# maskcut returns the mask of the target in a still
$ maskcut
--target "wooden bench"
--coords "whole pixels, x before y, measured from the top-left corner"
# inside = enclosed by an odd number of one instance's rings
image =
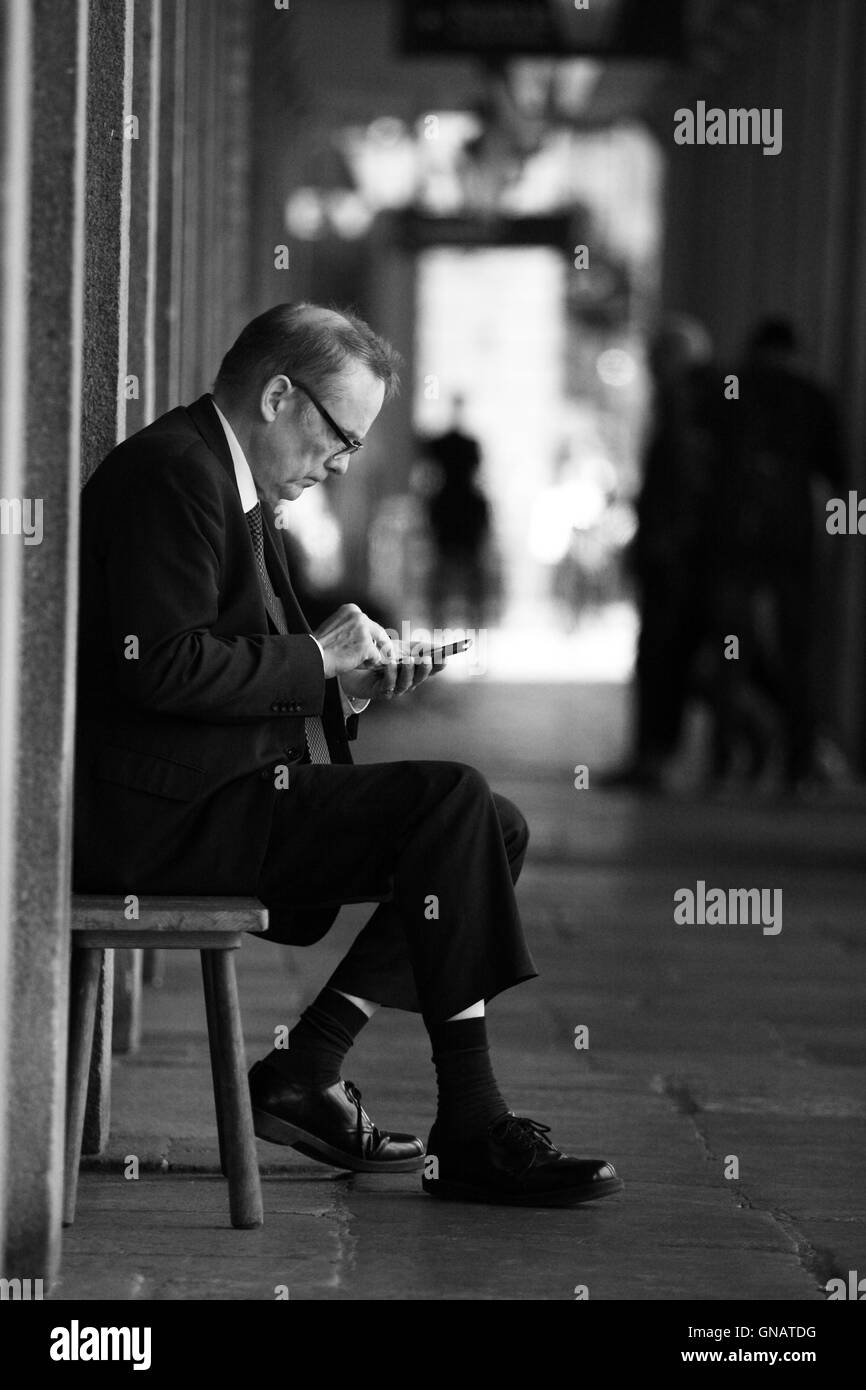
[[[231,1223],[238,1229],[262,1225],[263,1211],[233,954],[240,946],[245,932],[267,929],[268,912],[257,899],[212,897],[140,897],[135,920],[127,920],[125,898],[79,895],[72,898],[72,944],[65,1168],[64,1225],[71,1225],[75,1216],[78,1176],[100,979],[106,951],[115,948],[195,949],[200,950],[221,1166],[228,1180]]]

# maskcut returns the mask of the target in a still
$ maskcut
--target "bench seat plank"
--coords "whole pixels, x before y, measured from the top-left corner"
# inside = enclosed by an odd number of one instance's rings
[[[267,930],[269,912],[258,899],[203,896],[151,897],[144,895],[138,899],[138,917],[130,920],[125,915],[125,899],[119,896],[89,895],[74,895],[72,901],[72,930],[121,934],[191,933],[198,937],[202,931],[224,935]],[[160,944],[158,939],[137,944]]]

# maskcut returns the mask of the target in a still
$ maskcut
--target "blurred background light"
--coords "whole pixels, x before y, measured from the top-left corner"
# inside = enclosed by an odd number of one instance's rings
[[[344,129],[340,138],[343,151],[359,192],[370,207],[376,210],[400,209],[414,201],[420,178],[420,160],[417,141],[402,120],[391,117],[380,117],[363,127],[352,126]]]
[[[285,202],[285,225],[288,232],[301,240],[310,241],[320,238],[326,232],[326,218],[322,195],[315,188],[301,187],[291,193]]]
[[[630,384],[635,380],[637,373],[637,365],[633,356],[625,350],[618,348],[610,348],[599,354],[596,364],[596,369],[599,377],[604,384],[614,387],[622,387]]]
[[[374,212],[359,194],[347,191],[335,191],[327,196],[326,204],[328,217],[331,225],[341,237],[350,240],[361,238],[367,233],[374,219]]]

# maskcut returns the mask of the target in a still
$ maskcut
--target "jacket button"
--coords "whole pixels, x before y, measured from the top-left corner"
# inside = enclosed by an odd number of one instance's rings
[[[288,747],[283,750],[288,759],[292,760],[300,757],[300,749],[293,747]]]

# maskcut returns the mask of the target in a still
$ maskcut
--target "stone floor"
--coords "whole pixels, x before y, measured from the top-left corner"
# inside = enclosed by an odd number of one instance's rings
[[[292,1299],[574,1299],[577,1285],[601,1300],[823,1300],[826,1279],[866,1268],[866,1128],[863,905],[866,798],[854,788],[791,806],[772,797],[704,799],[684,784],[674,797],[644,801],[592,788],[593,774],[618,756],[624,736],[625,696],[621,687],[441,683],[364,718],[357,754],[363,762],[402,756],[450,757],[472,762],[525,810],[534,841],[518,894],[541,978],[502,996],[490,1007],[490,1032],[501,1085],[513,1108],[549,1123],[560,1146],[610,1157],[626,1181],[623,1194],[573,1211],[469,1208],[431,1202],[414,1174],[381,1179],[341,1175],[277,1147],[260,1143],[266,1217],[263,1230],[237,1233],[228,1224],[225,1185],[218,1172],[197,958],[170,954],[163,985],[145,992],[145,1034],[139,1054],[115,1061],[112,1144],[82,1177],[77,1225],[65,1234],[62,1278],[53,1296],[65,1299],[274,1299],[282,1286]],[[434,1097],[427,1039],[411,1016],[383,1011],[361,1037],[347,1068],[378,1123],[427,1135]],[[320,947],[294,952],[251,939],[238,960],[248,1053],[255,1058],[315,992],[365,914],[352,908]],[[765,936],[760,925],[682,926],[673,921],[673,893],[702,879],[708,887],[782,888],[782,932]],[[589,766],[590,789],[573,789],[577,763]],[[129,1154],[141,1161],[138,1181],[123,1177]],[[588,1049],[573,1046],[579,1026],[588,1028]]]

